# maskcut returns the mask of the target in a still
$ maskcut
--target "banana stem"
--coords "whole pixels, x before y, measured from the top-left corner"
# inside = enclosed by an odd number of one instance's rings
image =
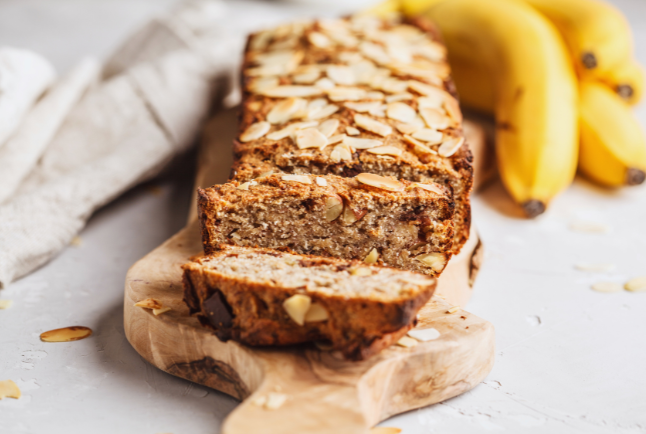
[[[529,200],[523,203],[522,207],[528,217],[534,218],[541,214],[545,212],[546,208],[545,203],[539,200],[532,199],[534,200]]]
[[[646,173],[640,169],[632,168],[628,168],[626,174],[626,184],[630,186],[641,185],[646,179]]]

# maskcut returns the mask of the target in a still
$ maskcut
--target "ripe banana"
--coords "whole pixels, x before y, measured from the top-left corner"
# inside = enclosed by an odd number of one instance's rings
[[[578,149],[578,85],[567,50],[553,25],[528,4],[515,0],[449,0],[435,5],[426,12],[442,31],[449,52],[462,59],[472,59],[475,65],[486,65],[491,74],[495,91],[496,141],[498,165],[503,182],[514,199],[522,205],[527,215],[533,217],[542,213],[550,200],[570,184],[575,174]]]
[[[622,98],[628,103],[632,105],[637,104],[642,98],[644,90],[644,71],[642,66],[633,58],[625,62],[623,62],[610,70],[601,80],[614,90]]]
[[[452,53],[448,53],[448,59],[450,64],[452,77],[457,89],[461,106],[486,114],[494,114],[495,97],[493,77],[485,65],[477,65],[474,59],[464,59]]]
[[[646,177],[646,138],[640,125],[631,110],[630,106],[603,84],[593,81],[583,80],[580,87],[580,125],[581,137],[579,167],[582,173],[595,181],[607,186],[616,187],[627,185],[637,185],[643,183]]]
[[[558,28],[566,43],[574,60],[578,72],[582,75],[590,75],[596,78],[601,78],[617,65],[628,60],[632,52],[632,36],[628,22],[618,9],[600,0],[522,0],[535,8],[549,19]]]

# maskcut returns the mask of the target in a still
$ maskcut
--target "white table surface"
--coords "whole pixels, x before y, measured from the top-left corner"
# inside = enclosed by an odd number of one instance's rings
[[[496,364],[488,378],[472,391],[451,400],[389,419],[382,425],[402,427],[404,434],[441,433],[474,433],[494,431],[544,433],[646,433],[646,293],[596,293],[589,286],[598,280],[623,281],[646,273],[646,187],[611,191],[600,189],[580,179],[552,204],[547,214],[532,222],[518,217],[498,182],[473,198],[474,217],[486,248],[486,259],[467,310],[491,321],[496,326]],[[20,400],[0,400],[0,434],[149,433],[199,434],[219,432],[220,422],[238,405],[235,400],[219,392],[170,376],[149,365],[130,346],[124,336],[122,306],[124,277],[129,266],[184,226],[192,187],[193,168],[190,154],[159,180],[134,189],[97,213],[82,233],[82,245],[69,248],[45,267],[0,292],[0,298],[14,300],[13,308],[0,312],[0,380],[14,379],[24,393]],[[104,56],[126,35],[153,14],[166,9],[173,0],[1,0],[0,5],[0,43],[31,48],[47,55],[62,73],[84,54]],[[646,2],[642,0],[616,0],[634,26],[638,57],[646,64]],[[70,325],[85,325],[95,330],[92,338],[68,344],[46,344],[37,338],[42,331]],[[609,234],[574,233],[568,225],[579,220],[603,223],[613,227]],[[573,266],[577,262],[616,263],[616,271],[606,274],[579,272]],[[235,7],[246,7],[251,14],[250,3],[237,1]],[[638,109],[641,120],[646,122],[646,110]]]

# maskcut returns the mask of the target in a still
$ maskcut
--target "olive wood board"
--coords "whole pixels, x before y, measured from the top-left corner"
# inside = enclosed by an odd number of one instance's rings
[[[225,434],[281,434],[285,433],[352,434],[368,433],[372,426],[393,415],[448,399],[470,390],[482,381],[492,368],[494,359],[494,329],[490,323],[464,310],[448,313],[453,304],[443,297],[467,300],[479,263],[479,243],[474,233],[459,255],[452,259],[440,279],[440,292],[418,314],[418,329],[434,328],[440,333],[438,338],[409,348],[393,346],[367,360],[356,362],[343,360],[337,353],[322,351],[310,344],[285,347],[249,347],[233,341],[223,342],[191,316],[182,300],[181,265],[202,250],[198,223],[193,214],[185,228],[133,265],[126,276],[124,306],[124,325],[127,338],[138,353],[153,365],[171,374],[217,389],[243,401],[223,422],[221,432]],[[197,185],[206,185],[226,179],[228,172],[221,173],[230,163],[230,145],[232,136],[222,133],[231,122],[231,111],[218,115],[207,130],[200,158]],[[135,307],[134,303],[147,298],[154,298],[173,309],[156,317],[151,310]],[[269,397],[285,399],[281,405],[271,409],[261,403]],[[220,179],[211,179],[216,170]],[[454,291],[455,285],[464,287]]]

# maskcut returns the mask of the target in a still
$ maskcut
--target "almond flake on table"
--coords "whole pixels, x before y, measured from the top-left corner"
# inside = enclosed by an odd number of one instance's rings
[[[3,299],[5,300],[0,300],[0,309],[3,310],[9,309],[13,304],[13,301],[11,300]]]
[[[614,271],[616,268],[616,264],[606,263],[607,264],[601,263],[597,264],[585,263],[579,263],[575,264],[575,268],[580,271],[605,273]]]
[[[399,428],[391,427],[374,427],[370,430],[370,434],[399,434],[403,431]]]
[[[598,292],[607,292],[605,293],[619,292],[623,289],[621,284],[614,282],[607,282],[601,281],[603,282],[598,282],[591,285],[592,289]]]
[[[460,307],[458,306],[454,306],[450,308],[445,312],[448,314],[453,314],[459,311],[460,309]]]
[[[407,336],[404,336],[398,340],[396,344],[403,347],[407,348],[411,348],[417,346],[419,342],[417,340]]]
[[[645,292],[646,290],[646,276],[642,276],[631,279],[624,286],[625,289],[632,292]]]
[[[586,221],[576,221],[571,223],[570,223],[569,227],[572,231],[584,233],[597,233],[604,234],[612,232],[612,227],[608,225],[601,223]]]
[[[70,342],[84,339],[92,335],[92,331],[90,328],[82,326],[72,326],[68,327],[62,328],[47,331],[40,334],[41,341],[46,342]]]
[[[423,342],[434,340],[440,337],[440,333],[437,329],[433,328],[429,328],[427,329],[413,329],[408,332],[408,335],[413,338]]]
[[[10,380],[0,381],[0,400],[7,398],[19,399],[21,396],[21,392],[19,388],[14,381]]]

